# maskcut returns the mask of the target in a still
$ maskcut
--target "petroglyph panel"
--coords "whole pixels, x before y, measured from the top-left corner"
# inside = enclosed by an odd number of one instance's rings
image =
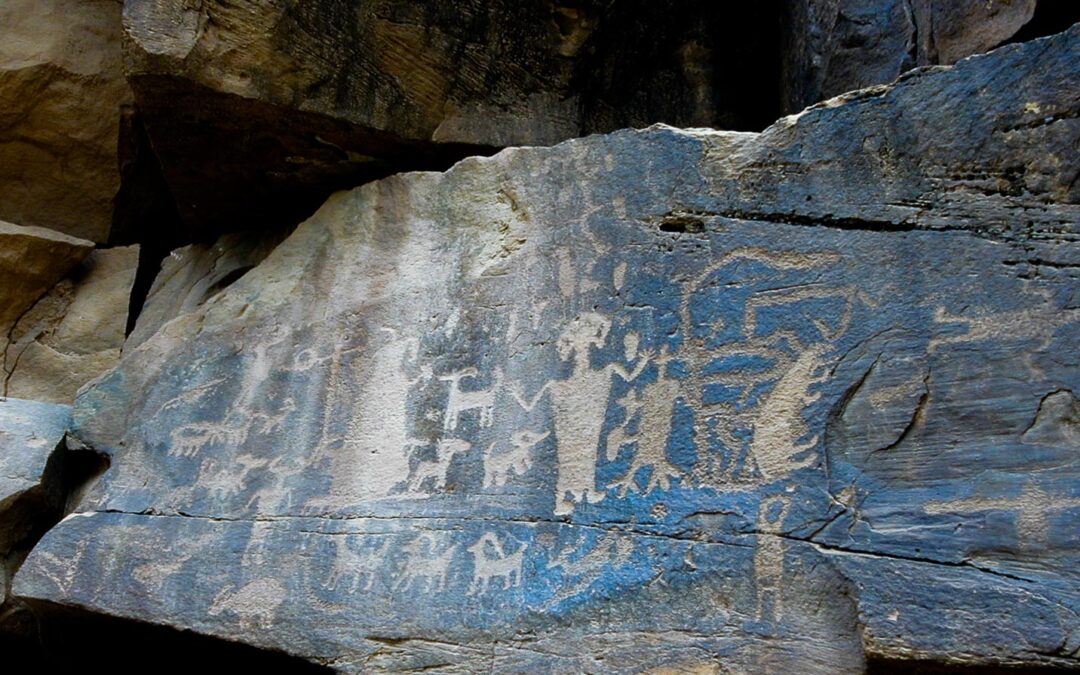
[[[148,606],[177,625],[333,662],[345,670],[429,668],[632,671],[710,660],[743,672],[859,672],[869,656],[964,654],[967,662],[1074,665],[1080,553],[1075,397],[1080,385],[1075,242],[1065,236],[1038,254],[1059,262],[1035,274],[1015,261],[1043,245],[979,225],[1030,217],[1034,229],[1080,222],[1076,202],[1052,196],[962,199],[939,182],[977,160],[990,167],[1001,150],[952,129],[959,159],[936,155],[932,166],[898,154],[890,182],[843,168],[881,160],[862,145],[870,129],[901,145],[931,140],[888,136],[901,116],[919,130],[942,122],[909,100],[954,99],[956,112],[993,125],[1026,112],[983,109],[985,87],[998,87],[1011,101],[1055,91],[1039,83],[1068,68],[1021,68],[1010,50],[906,80],[881,97],[812,110],[758,135],[653,128],[467,160],[445,174],[408,174],[336,195],[256,268],[194,312],[170,322],[79,398],[75,434],[113,460],[76,517],[51,532],[16,579],[17,592],[132,617]],[[1076,30],[1039,52],[1076,60]],[[48,554],[80,570],[58,591]],[[905,195],[941,197],[944,211],[909,207]],[[985,603],[949,589],[990,587]],[[117,591],[130,576],[147,593],[128,597]],[[182,586],[186,605],[176,606],[168,593]],[[810,147],[825,159],[800,166]],[[1016,640],[996,643],[989,626]],[[994,79],[1009,67],[1025,75]]]

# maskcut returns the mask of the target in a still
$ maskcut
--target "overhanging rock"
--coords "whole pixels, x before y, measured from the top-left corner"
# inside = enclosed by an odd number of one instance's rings
[[[1080,29],[910,77],[893,86],[830,102],[755,135],[651,128],[464,161],[445,174],[408,173],[336,195],[257,267],[197,310],[172,320],[78,398],[74,435],[112,458],[112,466],[81,509],[48,534],[15,578],[17,594],[283,650],[348,671],[419,669],[615,671],[716,664],[735,671],[858,672],[869,658],[923,658],[971,664],[1077,665],[1080,555],[1076,407],[1080,310],[1076,309]]]

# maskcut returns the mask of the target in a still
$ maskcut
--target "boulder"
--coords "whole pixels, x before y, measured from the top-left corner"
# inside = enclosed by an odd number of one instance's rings
[[[5,395],[42,401],[71,404],[80,386],[113,368],[119,361],[125,335],[131,292],[138,262],[138,246],[96,250],[21,316],[11,329],[4,353]]]
[[[0,347],[5,347],[11,329],[16,321],[74,267],[93,251],[94,243],[72,237],[45,228],[20,226],[0,221]]]
[[[0,626],[4,625],[8,586],[13,573],[28,551],[31,543],[41,536],[45,529],[28,514],[37,515],[55,505],[46,490],[46,467],[51,456],[61,443],[70,420],[71,408],[66,406],[0,397],[0,566]]]
[[[160,271],[154,280],[125,346],[129,349],[140,345],[164,325],[176,317],[196,309],[262,261],[284,237],[280,234],[247,233],[225,235],[212,245],[196,244],[174,250],[162,262]]]
[[[1054,0],[1007,0],[991,2],[970,0],[787,0],[782,83],[785,109],[790,112],[848,91],[890,82],[902,73],[915,67],[953,63],[970,55],[982,53],[1002,44],[1014,36],[1033,18],[1038,5],[1055,5]],[[1080,20],[1079,12],[1072,20]]]
[[[4,38],[0,43],[0,219],[47,227],[98,242],[107,241],[113,216],[113,200],[120,186],[117,150],[122,105],[131,103],[131,94],[122,71],[121,40],[121,3],[116,0],[6,0],[0,7],[0,25],[4,25]]]
[[[993,52],[817,106],[754,134],[654,127],[464,160],[447,172],[403,174],[335,195],[254,269],[199,307],[167,323],[77,398],[72,434],[112,463],[76,513],[49,532],[16,575],[14,591],[30,600],[150,622],[294,654],[345,671],[639,672],[652,670],[821,673],[860,672],[873,660],[916,659],[962,666],[1078,667],[1080,469],[1075,447],[1080,313],[1077,308],[1080,26],[1065,34]],[[162,37],[162,59],[189,48]]]
[[[530,2],[511,0],[464,0],[457,2],[382,0],[291,2],[163,0],[125,2],[126,70],[148,133],[186,225],[199,237],[210,240],[219,232],[300,222],[333,191],[405,169],[443,169],[466,155],[488,153],[508,145],[545,145],[589,133],[661,122],[681,125],[760,129],[779,115],[773,77],[759,77],[750,65],[776,70],[777,2],[725,5],[705,0]]]

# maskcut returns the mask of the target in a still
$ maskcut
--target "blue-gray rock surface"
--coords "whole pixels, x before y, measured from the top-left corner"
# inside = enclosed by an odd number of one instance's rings
[[[77,399],[73,435],[113,464],[78,510],[48,533],[15,577],[17,595],[282,650],[345,671],[636,672],[653,669],[749,672],[860,672],[870,659],[923,659],[968,665],[1080,666],[1080,479],[1078,457],[1080,206],[1080,26],[1063,34],[934,69],[785,118],[761,134],[652,127],[463,161],[447,172],[402,174],[333,197],[255,269],[197,309],[166,324]]]

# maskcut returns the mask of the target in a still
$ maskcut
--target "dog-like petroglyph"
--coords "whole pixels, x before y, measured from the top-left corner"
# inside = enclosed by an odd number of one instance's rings
[[[535,447],[550,436],[550,432],[539,433],[527,430],[514,433],[511,437],[509,450],[497,452],[498,441],[491,444],[486,450],[484,460],[485,470],[484,487],[499,487],[507,484],[511,476],[523,477],[533,464],[532,452]]]
[[[473,558],[473,577],[468,592],[471,595],[484,593],[497,580],[504,591],[516,586],[520,586],[524,555],[527,546],[519,542],[517,550],[508,553],[504,548],[498,536],[491,532],[485,532],[476,542],[467,548]]]

